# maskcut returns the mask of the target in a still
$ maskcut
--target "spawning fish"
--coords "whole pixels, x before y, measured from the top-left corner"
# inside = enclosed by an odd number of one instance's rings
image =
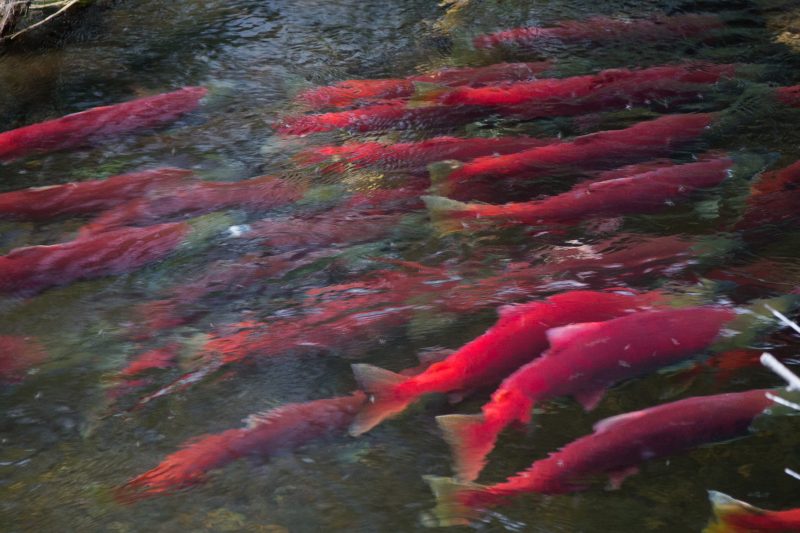
[[[588,410],[593,409],[603,397],[607,388],[623,380],[643,375],[663,367],[683,362],[709,348],[720,336],[724,327],[737,316],[732,309],[717,307],[696,307],[679,309],[644,311],[601,322],[572,324],[547,331],[550,348],[538,358],[528,363],[506,378],[487,404],[483,406],[481,415],[449,415],[436,418],[453,450],[458,478],[467,481],[475,480],[484,466],[485,458],[492,449],[500,432],[513,422],[529,423],[533,406],[543,400],[572,395]]]
[[[155,128],[169,123],[198,107],[202,98],[207,95],[208,89],[201,87],[186,87],[173,92],[147,97],[109,106],[98,107],[44,122],[0,133],[0,161],[8,161],[37,153],[71,149],[98,142],[105,142],[111,137],[129,133],[137,130]]]
[[[299,94],[295,100],[314,109],[349,106],[364,100],[377,99],[394,99],[412,96],[415,92],[417,83],[431,83],[447,86],[479,86],[499,82],[518,81],[531,79],[552,66],[549,61],[524,63],[501,63],[481,67],[447,68],[436,71],[430,74],[425,74],[396,79],[345,80],[334,85],[307,90]]]
[[[38,187],[4,193],[0,193],[0,216],[25,220],[45,220],[64,215],[84,215],[106,210],[143,195],[152,190],[174,185],[193,175],[190,170],[174,168],[159,168],[115,176],[104,179]]]
[[[359,386],[370,395],[370,401],[359,414],[350,431],[354,436],[370,430],[383,420],[400,412],[426,394],[467,391],[496,383],[522,365],[538,356],[547,346],[547,332],[552,328],[578,322],[605,320],[652,306],[663,296],[657,293],[621,294],[609,292],[573,291],[552,296],[544,300],[500,308],[498,321],[482,335],[465,345],[442,362],[435,364],[418,376],[406,378],[392,372],[364,364],[352,365]]]
[[[543,49],[554,44],[603,43],[626,40],[637,42],[645,42],[678,40],[686,38],[708,36],[725,25],[718,16],[710,14],[686,14],[673,16],[660,16],[649,19],[627,20],[601,16],[593,17],[583,21],[564,21],[552,27],[532,27],[511,29],[476,37],[473,42],[476,48],[483,49],[510,46],[514,47]]]
[[[730,176],[734,162],[730,157],[720,157],[699,162],[668,166],[640,174],[613,179],[603,179],[580,183],[567,192],[535,201],[495,205],[478,203],[468,204],[439,197],[423,196],[434,222],[443,221],[441,226],[458,228],[464,219],[497,220],[508,223],[536,225],[551,223],[573,223],[591,218],[647,213],[668,207],[688,198],[699,191],[718,186]]]
[[[800,199],[800,160],[788,167],[775,171],[765,173],[753,185],[742,217],[735,225],[736,230],[756,230],[775,225],[787,223],[797,218],[797,206]]]
[[[641,462],[665,457],[703,445],[727,440],[748,435],[753,422],[774,404],[765,394],[770,390],[753,390],[744,392],[690,398],[608,418],[595,424],[593,433],[573,441],[547,457],[533,463],[531,467],[501,483],[489,486],[458,483],[448,478],[430,476],[426,478],[439,501],[434,513],[440,525],[453,525],[466,524],[476,515],[475,509],[487,508],[499,505],[510,498],[526,493],[558,494],[586,490],[591,477],[607,474],[617,487],[627,476],[635,474]]]
[[[141,228],[119,228],[97,235],[86,235],[69,242],[42,246],[32,246],[13,250],[5,256],[0,256],[0,293],[29,294],[38,292],[50,287],[68,284],[74,281],[130,272],[152,262],[162,259],[174,251],[186,239],[191,227],[188,223],[169,223]]]
[[[703,533],[790,533],[800,531],[800,509],[794,509],[783,511],[770,511],[758,508],[717,491],[709,491],[709,497],[713,508],[714,516],[713,522],[709,524]]]

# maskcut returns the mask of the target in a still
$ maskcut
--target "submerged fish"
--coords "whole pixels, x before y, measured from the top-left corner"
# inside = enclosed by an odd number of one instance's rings
[[[604,395],[607,388],[623,380],[643,375],[663,367],[678,364],[707,350],[720,336],[724,327],[737,316],[732,309],[717,307],[696,307],[683,309],[642,311],[603,322],[575,324],[549,330],[547,336],[551,347],[541,356],[521,367],[507,378],[482,408],[483,415],[449,415],[436,418],[453,449],[458,478],[469,481],[476,479],[484,465],[484,459],[492,449],[500,432],[513,422],[529,423],[533,406],[541,401],[561,396],[573,396],[588,410],[593,409]]]
[[[53,286],[64,285],[80,279],[88,279],[130,272],[150,263],[164,258],[171,253],[186,239],[191,227],[188,223],[169,223],[141,228],[123,228],[111,230],[98,235],[83,236],[69,242],[50,245],[20,248],[0,257],[0,293],[32,294]]]
[[[495,384],[522,365],[538,356],[547,346],[547,330],[576,322],[606,320],[652,306],[663,296],[658,293],[630,294],[608,292],[574,291],[553,296],[541,301],[500,308],[498,321],[482,335],[462,347],[443,361],[432,366],[420,375],[410,378],[366,364],[353,365],[353,370],[362,389],[370,394],[370,401],[359,414],[350,431],[352,435],[358,435],[369,430],[385,419],[402,411],[425,394],[463,392],[470,391],[483,386]]]
[[[293,450],[310,442],[339,433],[343,433],[365,400],[365,395],[359,391],[350,396],[287,404],[265,412],[252,415],[246,419],[246,427],[197,437],[186,442],[180,450],[168,456],[156,467],[134,478],[117,490],[117,498],[124,502],[131,502],[141,498],[170,492],[196,484],[205,480],[209,471],[220,468],[238,459],[249,456],[267,457],[283,451]]]
[[[178,168],[159,168],[115,176],[104,179],[38,187],[4,193],[0,193],[0,217],[6,217],[27,220],[45,220],[64,215],[79,215],[92,214],[109,209],[144,195],[149,191],[162,189],[166,186],[173,186],[192,175],[192,171]]]
[[[440,525],[466,524],[476,513],[476,509],[496,506],[515,496],[526,493],[559,494],[587,489],[592,478],[601,475],[610,475],[613,484],[618,485],[628,476],[636,473],[639,463],[680,453],[705,444],[720,442],[747,435],[754,421],[774,403],[765,395],[769,390],[753,390],[745,392],[690,398],[609,418],[596,424],[594,433],[571,442],[558,451],[533,463],[531,467],[501,483],[489,486],[457,483],[450,479],[431,476],[427,478],[439,502],[434,513]]]
[[[678,40],[691,37],[701,37],[710,36],[714,31],[724,27],[724,23],[718,16],[710,14],[687,14],[671,16],[658,16],[651,19],[641,19],[627,20],[600,16],[581,21],[564,21],[552,27],[532,27],[511,29],[476,37],[473,42],[476,48],[483,49],[504,46],[541,49],[554,44],[605,43],[624,40],[637,42]]]
[[[412,96],[415,92],[417,83],[433,83],[446,86],[479,86],[499,82],[520,81],[534,78],[538,74],[552,67],[550,61],[524,63],[502,63],[479,67],[445,68],[432,73],[393,79],[346,80],[330,86],[321,87],[304,91],[296,97],[296,101],[316,109],[348,106],[366,100],[402,98]]]
[[[784,533],[790,533],[800,531],[800,509],[795,509],[783,511],[770,511],[758,508],[717,491],[709,491],[709,497],[713,507],[714,519],[705,529],[703,533],[767,533],[771,532]]]
[[[559,169],[580,170],[597,170],[646,160],[650,158],[664,156],[699,139],[712,124],[716,115],[711,113],[668,115],[639,123],[624,129],[603,131],[577,137],[571,140],[559,142],[507,155],[480,157],[462,165],[439,164],[431,168],[431,179],[449,195],[458,197],[466,181],[482,179],[494,182],[504,179],[531,180],[547,176]]]
[[[48,152],[75,148],[94,143],[107,141],[111,137],[143,129],[155,128],[172,122],[181,116],[195,109],[209,90],[202,87],[186,87],[177,91],[138,99],[124,103],[94,108],[48,121],[0,133],[0,161],[8,161],[40,152]]]
[[[38,341],[32,338],[19,336],[7,335],[0,335],[0,383],[16,382],[22,380],[29,369],[43,362],[47,357],[47,353]]]
[[[426,173],[429,164],[445,160],[466,161],[489,155],[503,155],[546,145],[557,141],[553,139],[544,139],[522,136],[514,136],[490,138],[462,138],[443,136],[417,142],[388,144],[380,142],[348,143],[341,146],[324,146],[306,150],[297,155],[296,159],[303,164],[324,164],[322,172],[344,172],[349,164],[357,168],[372,168],[383,171],[394,171],[418,174]]]
[[[647,213],[666,208],[688,198],[699,191],[718,186],[730,176],[734,163],[730,157],[720,157],[692,163],[668,166],[640,174],[613,179],[602,179],[581,183],[568,192],[528,202],[495,205],[478,203],[469,204],[438,197],[423,197],[429,209],[432,219],[446,227],[453,226],[457,227],[466,219],[476,219],[521,224],[538,225],[550,223],[574,223],[591,218],[602,217],[613,217],[641,213]]]
[[[764,173],[753,185],[742,217],[735,225],[736,230],[757,230],[762,229],[796,220],[798,216],[797,206],[800,201],[800,161],[780,170]]]

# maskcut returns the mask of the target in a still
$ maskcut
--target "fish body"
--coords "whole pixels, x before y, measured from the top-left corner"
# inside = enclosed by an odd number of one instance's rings
[[[109,209],[139,197],[152,190],[174,185],[193,175],[190,170],[174,168],[160,168],[115,176],[102,180],[94,180],[32,188],[4,193],[0,193],[0,216],[25,220],[45,220],[65,215],[81,215],[92,214]]]
[[[238,459],[248,456],[268,457],[280,452],[292,450],[313,441],[344,432],[365,400],[365,396],[361,391],[349,396],[289,404],[248,417],[246,427],[197,437],[186,442],[180,450],[166,457],[158,466],[132,479],[117,491],[118,499],[127,502],[173,491],[199,483],[205,480],[209,471],[220,468]]]
[[[629,41],[645,42],[677,40],[686,38],[708,36],[725,25],[720,18],[711,14],[687,14],[672,16],[662,16],[646,19],[626,20],[600,16],[581,21],[566,21],[552,27],[539,27],[517,28],[476,37],[473,42],[476,48],[483,49],[508,46],[524,48],[545,48],[554,44],[603,43],[618,41]]]
[[[446,160],[468,161],[480,157],[490,155],[503,155],[546,145],[555,140],[522,136],[487,138],[462,138],[443,136],[417,142],[387,144],[379,142],[351,143],[340,146],[326,146],[310,149],[298,155],[297,159],[306,164],[324,164],[323,172],[342,172],[350,165],[359,168],[372,168],[384,171],[399,171],[417,174],[426,173],[428,164]]]
[[[790,533],[800,531],[800,509],[794,509],[783,511],[772,511],[761,509],[717,491],[709,491],[709,496],[712,504],[715,517],[713,522],[708,525],[703,533],[767,533],[771,532],[784,533]]]
[[[346,80],[333,85],[304,91],[296,97],[296,101],[315,109],[349,106],[363,101],[411,97],[415,92],[417,83],[431,83],[447,86],[480,86],[493,83],[526,80],[552,67],[549,61],[524,63],[500,63],[482,67],[448,68],[439,70],[429,74],[418,75],[395,79],[353,80]]]
[[[733,166],[733,160],[726,156],[713,159],[680,165],[664,167],[640,174],[607,180],[602,179],[581,183],[568,192],[533,201],[498,205],[484,204],[469,204],[433,197],[424,197],[434,219],[470,219],[492,220],[533,225],[552,223],[572,223],[590,218],[619,216],[641,213],[647,213],[667,207],[687,198],[698,191],[718,186],[728,177]]]
[[[800,201],[800,160],[787,167],[777,171],[767,172],[758,179],[751,189],[743,215],[734,227],[738,230],[754,230],[776,225],[784,224],[797,218],[797,206]]]
[[[736,317],[734,310],[718,307],[698,307],[678,309],[644,311],[601,322],[577,324],[549,330],[550,347],[542,356],[520,367],[503,381],[488,403],[482,407],[482,415],[474,416],[455,415],[441,416],[438,420],[454,450],[456,469],[461,479],[472,480],[477,477],[500,432],[513,422],[529,423],[533,406],[541,401],[562,396],[574,396],[589,410],[596,405],[610,386],[623,380],[643,375],[663,367],[680,363],[708,349],[721,334],[725,325]]]
[[[463,524],[471,509],[494,507],[515,496],[530,492],[549,494],[567,493],[586,489],[591,478],[600,475],[610,475],[613,482],[620,483],[625,476],[632,474],[641,462],[684,452],[701,445],[724,441],[747,435],[754,420],[773,404],[766,396],[767,390],[753,390],[744,392],[690,398],[613,417],[596,423],[594,432],[572,442],[545,458],[535,462],[526,470],[499,484],[488,486],[470,484],[460,485],[443,478],[428,478],[440,502],[436,512],[443,525]]]
[[[621,294],[610,292],[572,291],[530,303],[502,308],[497,322],[481,336],[468,343],[443,361],[432,366],[422,374],[407,379],[391,372],[363,364],[353,366],[359,386],[371,395],[371,401],[362,411],[351,429],[351,434],[357,435],[367,431],[389,416],[400,412],[423,395],[436,392],[442,393],[473,390],[479,387],[496,383],[522,365],[535,358],[547,348],[547,330],[576,322],[604,320],[622,315],[653,305],[660,297],[657,293],[633,294]]]
[[[143,228],[120,228],[97,235],[82,236],[70,242],[41,246],[34,246],[16,249],[4,256],[0,256],[0,293],[31,294],[53,286],[69,284],[74,281],[130,272],[147,264],[164,258],[176,249],[184,240],[191,228],[187,223],[169,223]]]
[[[730,64],[690,64],[682,65],[661,66],[638,70],[622,69],[610,69],[594,74],[557,79],[548,79],[477,88],[462,87],[439,93],[433,92],[428,99],[443,105],[461,105],[491,107],[515,111],[529,119],[550,116],[565,116],[637,105],[668,99],[693,99],[722,79],[734,77],[738,66]]]
[[[432,173],[432,179],[456,194],[461,182],[478,179],[489,179],[494,182],[503,179],[522,179],[529,180],[543,177],[559,169],[584,170],[597,170],[642,161],[654,157],[666,156],[676,149],[685,146],[703,135],[711,125],[716,115],[711,113],[667,115],[653,120],[641,122],[624,129],[603,131],[507,155],[480,157],[445,173]]]
[[[0,161],[9,161],[36,153],[70,149],[105,141],[109,138],[138,130],[158,127],[172,122],[181,116],[195,109],[208,91],[202,87],[186,87],[177,91],[138,99],[109,106],[98,107],[44,122],[0,133]]]
[[[43,362],[47,357],[47,353],[38,341],[32,338],[12,335],[0,335],[0,383],[16,382],[22,380],[27,370]]]
[[[89,234],[129,225],[147,225],[178,215],[196,216],[218,210],[236,208],[257,211],[286,205],[300,199],[303,193],[302,186],[271,176],[262,176],[238,182],[204,182],[200,181],[154,191],[121,205],[101,215],[82,228],[82,234]]]

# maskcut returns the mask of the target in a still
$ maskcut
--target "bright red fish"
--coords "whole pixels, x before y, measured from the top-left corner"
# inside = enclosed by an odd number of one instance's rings
[[[483,467],[486,455],[492,450],[500,432],[513,422],[529,423],[533,406],[541,401],[561,396],[573,396],[588,410],[593,409],[609,387],[620,381],[643,375],[663,367],[679,363],[708,349],[720,335],[724,327],[737,316],[731,308],[697,307],[680,309],[645,311],[602,322],[569,325],[546,332],[551,347],[539,358],[528,363],[506,378],[487,404],[482,407],[482,415],[451,415],[437,417],[438,421],[453,449],[458,478],[469,481],[476,479]]]
[[[475,37],[474,46],[481,49],[505,46],[528,48],[545,48],[554,44],[603,43],[626,40],[637,42],[678,40],[690,37],[701,37],[708,36],[725,25],[717,15],[705,14],[687,14],[672,16],[661,16],[650,19],[625,20],[598,16],[582,21],[564,21],[553,27],[539,27],[517,28]]]
[[[608,292],[574,291],[553,296],[541,301],[501,308],[499,320],[481,336],[465,345],[442,362],[434,365],[425,372],[412,378],[406,378],[392,372],[364,364],[352,365],[356,379],[363,390],[370,394],[370,401],[359,414],[350,431],[352,435],[358,435],[369,430],[385,419],[400,412],[426,394],[470,391],[486,385],[493,385],[547,348],[547,330],[576,322],[605,320],[653,306],[663,296],[657,293],[633,294],[620,294]]]
[[[122,228],[109,231],[99,235],[88,235],[69,242],[44,246],[34,246],[16,249],[4,256],[0,256],[0,292],[30,294],[53,286],[69,284],[74,281],[130,272],[150,263],[164,258],[175,250],[184,240],[191,227],[186,223],[168,223],[144,228]]]
[[[747,200],[747,204],[742,217],[736,224],[735,229],[740,230],[756,230],[796,220],[798,213],[797,206],[800,201],[800,161],[799,161],[783,169],[766,173],[758,179],[751,189],[751,193]]]
[[[434,221],[444,220],[443,226],[459,226],[464,219],[495,220],[508,223],[536,225],[551,223],[573,223],[595,217],[611,217],[657,211],[686,200],[699,191],[716,187],[729,177],[734,161],[727,156],[698,162],[664,167],[641,174],[608,180],[597,180],[581,183],[568,192],[533,201],[498,205],[474,203],[469,204],[438,197],[423,197]]]
[[[34,366],[43,362],[47,357],[46,351],[36,340],[29,337],[25,337],[8,335],[0,335],[0,383],[5,382],[16,382],[22,380],[27,370]]]
[[[221,433],[201,436],[187,441],[180,450],[168,456],[155,468],[136,477],[117,490],[117,498],[124,502],[130,502],[143,498],[173,491],[203,482],[209,471],[220,468],[238,459],[248,456],[266,457],[282,451],[292,450],[313,441],[334,435],[345,430],[365,400],[365,395],[359,391],[351,396],[288,404],[247,418],[245,428],[228,430]]]
[[[380,142],[351,143],[340,146],[326,146],[309,149],[297,155],[296,159],[303,164],[324,164],[322,172],[344,172],[349,164],[357,168],[374,168],[378,170],[404,172],[418,174],[427,173],[427,166],[432,163],[447,160],[467,161],[487,155],[503,155],[550,144],[555,139],[544,139],[522,136],[515,136],[491,138],[459,138],[442,136],[418,142],[388,144]]]
[[[139,197],[152,190],[175,185],[193,174],[190,170],[174,168],[161,168],[115,176],[100,180],[95,180],[32,188],[4,193],[0,193],[0,216],[28,220],[44,220],[64,215],[84,215],[106,210]]]
[[[429,91],[420,95],[417,100],[434,102],[444,105],[462,105],[498,108],[501,113],[513,112],[528,119],[552,116],[566,116],[626,107],[630,105],[639,105],[662,100],[696,100],[699,94],[710,89],[713,84],[736,75],[738,65],[726,64],[696,64],[661,66],[638,70],[622,69],[610,69],[594,74],[557,79],[549,79],[477,88],[464,87],[448,90]]]
[[[745,392],[690,398],[609,418],[596,424],[594,433],[575,440],[547,457],[533,463],[531,467],[501,483],[490,486],[457,483],[447,478],[429,477],[427,479],[438,499],[438,505],[434,512],[441,525],[465,524],[475,516],[475,510],[496,506],[515,496],[527,493],[557,494],[585,490],[591,477],[603,474],[609,475],[613,484],[619,485],[626,476],[633,475],[641,462],[680,453],[701,445],[724,441],[747,435],[754,421],[774,404],[766,396],[767,390],[752,390]]]
[[[70,149],[107,140],[112,137],[143,129],[149,129],[165,125],[196,108],[208,91],[202,87],[186,87],[177,91],[139,99],[109,106],[98,107],[52,120],[0,133],[0,161],[7,161],[27,156],[34,153]]]
[[[304,186],[271,176],[262,176],[238,182],[210,182],[196,181],[174,188],[160,189],[128,202],[98,217],[81,229],[82,234],[91,234],[128,225],[145,225],[178,215],[198,215],[224,209],[236,208],[257,211],[286,205],[300,199],[304,191]]]
[[[417,83],[432,83],[447,86],[480,86],[493,83],[533,79],[535,75],[551,68],[551,62],[544,61],[528,63],[501,63],[482,67],[448,68],[426,74],[397,79],[345,80],[334,85],[307,90],[297,96],[296,101],[316,109],[347,106],[355,104],[362,100],[402,98],[412,96],[415,92]]]
[[[702,533],[790,533],[800,531],[800,509],[795,509],[783,511],[770,511],[758,508],[717,491],[709,491],[709,497],[713,507],[714,519]]]

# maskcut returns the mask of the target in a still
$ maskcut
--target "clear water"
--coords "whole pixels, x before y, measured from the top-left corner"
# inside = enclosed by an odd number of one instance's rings
[[[0,388],[0,528],[5,531],[411,531],[424,529],[420,515],[435,503],[421,475],[450,475],[450,456],[433,419],[441,413],[475,413],[488,395],[481,392],[456,407],[435,396],[359,439],[335,438],[263,461],[241,460],[211,474],[208,482],[180,493],[126,505],[114,501],[112,489],[151,468],[188,438],[240,426],[242,417],[283,404],[345,394],[354,389],[351,357],[396,370],[416,365],[416,352],[435,346],[455,348],[484,331],[496,319],[491,307],[460,314],[429,307],[416,310],[408,324],[339,351],[289,355],[256,364],[244,364],[136,409],[129,409],[144,392],[135,391],[114,403],[108,396],[116,372],[138,353],[175,341],[183,346],[180,367],[151,373],[151,392],[197,366],[191,353],[207,335],[246,320],[269,320],[298,306],[306,289],[362,279],[369,271],[386,267],[368,259],[378,256],[446,266],[460,272],[465,284],[502,269],[510,261],[538,262],[568,239],[591,245],[608,237],[584,226],[565,235],[535,237],[515,231],[437,236],[423,212],[405,221],[388,239],[335,250],[338,258],[316,262],[286,276],[218,293],[192,304],[192,321],[144,340],[132,338],[139,319],[134,305],[163,297],[166,290],[248,253],[269,254],[254,243],[214,235],[165,261],[128,275],[76,283],[29,298],[8,297],[0,301],[0,334],[34,336],[45,346],[49,357],[21,382]],[[208,105],[168,128],[122,138],[96,148],[32,157],[0,167],[2,190],[96,178],[140,168],[171,165],[191,168],[206,179],[235,180],[267,173],[312,186],[339,182],[358,191],[404,177],[359,173],[325,177],[295,168],[289,157],[303,147],[352,139],[342,132],[291,140],[274,135],[270,124],[293,109],[291,99],[301,89],[352,78],[397,77],[448,65],[469,66],[525,56],[489,57],[468,49],[469,37],[485,31],[594,15],[643,16],[652,13],[726,10],[737,30],[717,41],[564,50],[555,55],[562,76],[614,67],[646,66],[686,59],[770,63],[769,83],[797,84],[795,50],[773,39],[776,26],[791,21],[791,11],[780,3],[716,2],[478,2],[448,14],[428,0],[365,2],[176,0],[121,2],[76,27],[61,48],[40,52],[15,51],[0,57],[0,131],[77,111],[189,85],[207,85],[215,93]],[[586,492],[556,497],[526,496],[474,526],[485,531],[700,531],[709,514],[705,490],[721,490],[770,508],[796,507],[797,482],[782,473],[784,467],[799,468],[795,423],[778,419],[767,433],[647,464],[618,491],[606,491],[601,482]],[[596,411],[588,414],[570,400],[547,403],[530,432],[506,432],[481,479],[496,482],[588,431],[598,419],[681,397],[778,384],[775,377],[760,368],[744,368],[721,383],[711,368],[689,381],[683,373],[657,375],[614,388]],[[590,279],[588,286],[666,287],[690,293],[703,273],[768,258],[783,267],[775,285],[758,289],[726,286],[718,296],[741,304],[751,298],[778,294],[797,284],[797,234],[785,227],[734,255],[711,257],[681,273],[625,279],[623,272]],[[757,110],[732,131],[711,142],[713,148],[745,149],[773,156],[775,169],[798,159],[796,113],[772,114]],[[658,215],[626,218],[622,231],[644,235],[715,236],[736,216],[736,201],[707,202]],[[577,120],[561,119],[523,123],[483,121],[456,131],[476,135],[533,133],[566,135],[625,125],[650,114],[635,109]],[[0,250],[69,240],[83,221],[72,219],[43,223],[0,222]],[[798,342],[791,333],[776,333],[757,345],[788,357]],[[724,109],[731,99],[722,93],[692,109]],[[573,272],[554,275],[562,288],[585,280]],[[390,136],[396,139],[423,138],[430,132],[419,130]],[[231,222],[251,221],[245,212],[228,211]],[[318,208],[313,200],[281,212]]]

